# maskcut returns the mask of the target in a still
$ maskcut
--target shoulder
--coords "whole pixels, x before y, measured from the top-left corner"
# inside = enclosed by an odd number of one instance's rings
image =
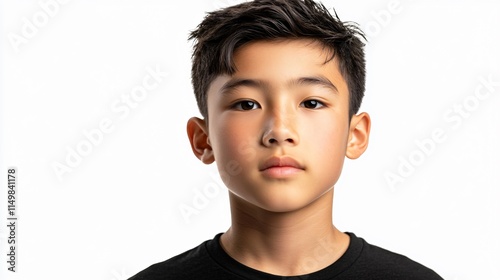
[[[198,246],[164,261],[152,265],[128,279],[129,280],[150,280],[163,279],[161,280],[170,279],[191,279],[190,276],[197,273],[207,265],[207,263],[210,259],[204,245],[211,240],[207,240]]]
[[[369,275],[371,279],[387,279],[434,280],[443,280],[440,276],[432,270],[421,264],[405,256],[368,243],[364,239],[353,236],[356,238],[362,243],[362,249],[358,259],[356,262],[357,271],[363,271]]]

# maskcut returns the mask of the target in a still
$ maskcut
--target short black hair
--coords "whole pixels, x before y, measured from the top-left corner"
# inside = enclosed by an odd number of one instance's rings
[[[200,112],[204,118],[208,118],[207,99],[207,92],[210,85],[217,76],[225,74],[231,75],[236,71],[233,59],[234,52],[240,47],[249,42],[280,39],[301,39],[305,38],[317,41],[333,52],[330,60],[337,56],[341,74],[347,83],[349,92],[349,118],[356,114],[361,104],[365,89],[365,69],[364,44],[362,40],[367,39],[356,23],[350,22],[342,22],[334,10],[334,17],[323,4],[317,3],[312,0],[254,0],[208,13],[204,19],[195,30],[190,33],[189,40],[195,40],[192,57],[192,82],[197,102]]]

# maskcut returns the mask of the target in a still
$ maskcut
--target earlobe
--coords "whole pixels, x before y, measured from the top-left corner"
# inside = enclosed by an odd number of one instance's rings
[[[352,117],[349,130],[349,135],[346,152],[346,156],[351,159],[355,159],[361,156],[367,148],[369,140],[370,129],[371,125],[371,121],[369,115],[366,113],[361,113]]]
[[[192,150],[196,157],[206,164],[210,164],[214,162],[214,157],[212,148],[210,142],[206,125],[204,120],[194,117],[193,117],[188,120],[187,127],[187,132],[188,136],[191,146]]]

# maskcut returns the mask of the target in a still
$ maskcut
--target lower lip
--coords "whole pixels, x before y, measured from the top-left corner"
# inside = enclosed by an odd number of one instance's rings
[[[303,170],[298,168],[286,166],[282,166],[284,167],[274,167],[268,168],[262,171],[264,175],[269,176],[267,177],[280,178],[289,177],[301,172]]]

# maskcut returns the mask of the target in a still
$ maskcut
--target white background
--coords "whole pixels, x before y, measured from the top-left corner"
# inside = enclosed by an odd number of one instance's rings
[[[187,41],[188,34],[202,19],[205,12],[241,1],[220,0],[196,1],[70,1],[42,8],[47,1],[13,1],[1,1],[1,151],[1,176],[0,279],[125,279],[150,265],[178,254],[227,229],[230,223],[227,195],[223,188],[212,190],[212,195],[195,215],[183,217],[178,207],[194,207],[193,202],[204,188],[219,186],[215,167],[202,165],[192,154],[185,131],[186,120],[191,116],[199,116],[190,82],[191,42]],[[367,91],[361,110],[371,113],[373,123],[369,149],[360,159],[346,162],[342,176],[336,187],[334,222],[341,230],[354,232],[371,243],[403,254],[432,268],[446,279],[500,279],[500,124],[500,3],[493,1],[378,1],[322,1],[328,8],[335,7],[341,19],[358,22],[368,35],[367,54]],[[18,167],[18,189],[17,200],[18,232],[17,273],[7,272],[6,172],[9,166]],[[88,154],[58,177],[54,164],[66,165],[69,153],[87,142],[84,132],[96,130],[103,119],[111,122],[113,129],[88,149]],[[126,97],[157,67],[168,74],[125,114],[115,109],[124,105],[120,98]],[[416,143],[427,143],[435,130],[441,131],[443,141],[427,144],[427,155]],[[490,91],[480,88],[481,100],[474,96],[476,89],[482,86],[481,79],[497,81]],[[386,178],[387,174],[398,175],[402,181],[391,185]],[[453,111],[465,104],[463,115]]]

